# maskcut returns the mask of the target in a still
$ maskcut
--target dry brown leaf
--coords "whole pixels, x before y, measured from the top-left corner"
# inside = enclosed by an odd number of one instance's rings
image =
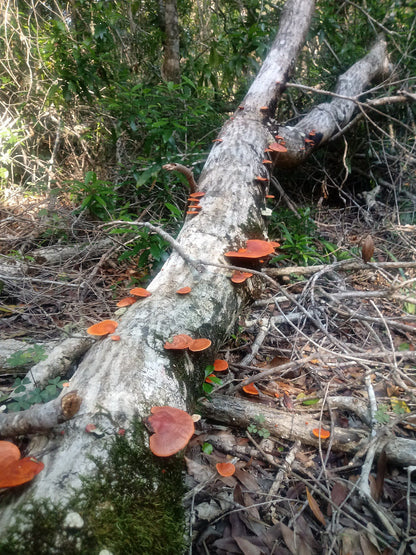
[[[318,504],[309,491],[309,490],[306,486],[306,492],[309,505],[309,506],[317,520],[323,524],[323,526],[326,526],[326,521],[324,516],[320,509]]]
[[[187,457],[185,457],[186,464],[188,473],[198,482],[203,482],[212,478],[217,474],[207,465],[203,465]]]
[[[262,555],[263,551],[248,540],[248,539],[240,537],[234,537],[234,539],[238,546],[241,550],[244,555]]]
[[[288,395],[285,390],[283,393],[283,403],[286,408],[290,411],[293,411],[294,409],[294,405],[289,395]]]
[[[373,256],[374,252],[374,243],[373,239],[371,235],[369,235],[362,241],[361,246],[362,258],[365,263],[369,262]]]

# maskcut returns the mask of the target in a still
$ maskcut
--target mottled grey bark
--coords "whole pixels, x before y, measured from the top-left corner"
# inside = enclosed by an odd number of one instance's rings
[[[160,14],[162,25],[162,29],[164,33],[163,56],[163,60],[161,68],[161,74],[164,81],[178,83],[180,82],[180,41],[177,4],[176,0],[160,0],[159,4],[160,8]]]
[[[380,38],[367,55],[357,62],[342,75],[338,79],[335,94],[345,98],[332,97],[330,101],[319,104],[313,109],[293,127],[280,127],[278,133],[284,139],[288,152],[278,154],[276,161],[276,167],[284,168],[297,166],[305,159],[318,147],[323,145],[334,135],[348,124],[353,116],[359,109],[357,103],[347,98],[359,99],[373,81],[387,76],[392,70],[388,59],[385,40]]]

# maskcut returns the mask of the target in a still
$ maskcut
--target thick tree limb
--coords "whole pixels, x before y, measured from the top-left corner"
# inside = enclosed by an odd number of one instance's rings
[[[347,125],[357,107],[353,99],[357,99],[368,87],[373,80],[387,75],[390,70],[386,49],[386,42],[381,37],[366,56],[357,62],[339,78],[333,100],[328,103],[322,103],[314,108],[300,121],[293,127],[279,127],[279,134],[286,141],[287,153],[279,153],[276,162],[276,167],[292,167],[299,164],[310,155],[315,148],[324,144],[333,135]]]
[[[312,435],[312,429],[321,427],[321,422],[315,418],[311,418],[307,412],[301,414],[272,408],[236,397],[220,396],[213,396],[211,401],[203,400],[202,405],[202,414],[206,417],[223,424],[245,428],[256,420],[256,416],[260,414],[266,419],[261,423],[273,436],[293,441],[299,440],[304,444],[318,447],[319,439]],[[368,443],[369,431],[357,428],[349,429],[335,427],[331,431],[332,442],[330,447],[334,450],[351,453],[355,453]],[[387,459],[392,463],[402,466],[416,464],[416,442],[409,439],[390,437],[385,447]]]

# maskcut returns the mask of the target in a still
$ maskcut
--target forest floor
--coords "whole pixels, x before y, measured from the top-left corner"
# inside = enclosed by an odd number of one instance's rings
[[[186,501],[191,520],[189,529],[193,553],[262,555],[329,553],[345,554],[416,553],[416,489],[413,472],[416,468],[416,225],[395,225],[376,210],[371,214],[356,207],[319,209],[314,215],[318,235],[352,254],[353,269],[335,259],[310,271],[300,267],[284,274],[285,261],[263,271],[272,278],[253,291],[253,301],[240,318],[238,330],[217,355],[228,362],[228,370],[216,374],[212,393],[201,404],[202,417],[186,454],[188,491]],[[49,348],[62,338],[62,332],[75,335],[96,321],[114,316],[117,299],[126,296],[129,286],[144,279],[135,259],[118,261],[120,244],[111,240],[93,223],[63,207],[26,199],[20,206],[4,203],[0,227],[0,279],[3,284],[0,301],[0,399],[12,394],[16,378],[23,377],[39,351],[10,361],[10,355],[28,342]],[[371,232],[375,247],[374,257],[368,265],[360,260],[358,242]],[[215,464],[229,461],[236,467],[232,476],[219,476]],[[209,419],[210,406],[228,407]],[[395,460],[401,456],[402,440],[409,440],[410,450],[404,449],[402,462]],[[252,382],[251,390],[243,391],[243,383]]]

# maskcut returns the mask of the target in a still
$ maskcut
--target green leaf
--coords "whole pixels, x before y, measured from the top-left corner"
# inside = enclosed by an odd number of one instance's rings
[[[314,398],[316,399],[309,399],[302,402],[302,405],[309,406],[317,404],[320,400],[319,398]]]
[[[213,447],[210,443],[206,442],[202,445],[202,450],[204,453],[209,455],[210,454],[213,452]]]

